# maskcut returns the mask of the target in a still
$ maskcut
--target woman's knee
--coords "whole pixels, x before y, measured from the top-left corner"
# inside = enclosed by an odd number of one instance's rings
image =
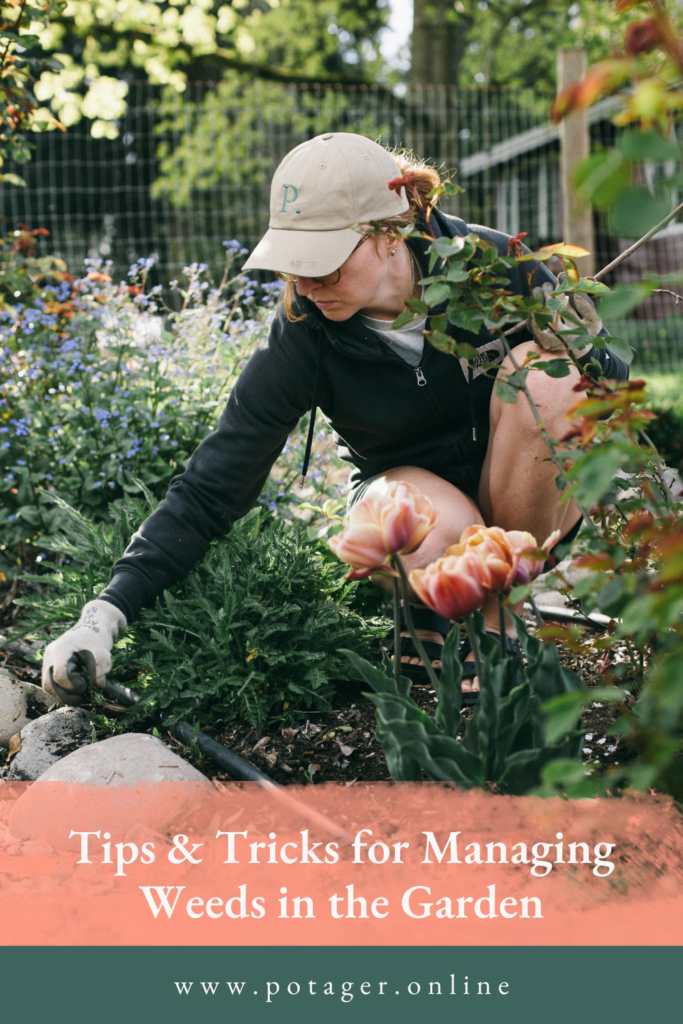
[[[403,466],[394,468],[374,480],[368,489],[367,494],[378,493],[386,493],[391,483],[399,481],[411,483],[423,494],[428,497],[437,510],[441,508],[456,510],[476,521],[480,515],[478,507],[470,497],[450,482],[430,471],[419,467]]]
[[[376,479],[368,489],[367,497],[374,493],[384,494],[393,481],[403,481],[414,484],[430,501],[438,513],[437,523],[433,531],[426,537],[420,550],[430,561],[442,554],[446,547],[458,541],[463,530],[470,525],[483,524],[484,520],[478,507],[470,497],[452,484],[430,471],[417,467],[404,466],[394,468]]]

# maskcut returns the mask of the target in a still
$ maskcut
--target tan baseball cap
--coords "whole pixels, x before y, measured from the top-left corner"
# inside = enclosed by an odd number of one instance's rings
[[[360,135],[338,132],[323,134],[301,144],[287,155],[276,170],[271,186],[270,227],[244,265],[244,269],[264,269],[312,277],[319,277],[333,272],[351,255],[361,236],[351,225],[387,219],[405,212],[410,205],[402,187],[398,192],[388,188],[388,181],[403,176],[394,158],[380,145]]]

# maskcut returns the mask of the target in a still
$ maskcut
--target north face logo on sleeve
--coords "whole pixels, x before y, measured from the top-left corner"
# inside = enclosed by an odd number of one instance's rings
[[[473,357],[470,363],[472,370],[472,381],[486,369],[490,364],[496,364],[502,361],[505,355],[504,345],[502,340],[499,338],[486,343],[478,348],[477,355]],[[465,378],[469,383],[468,361],[464,359],[459,360]]]

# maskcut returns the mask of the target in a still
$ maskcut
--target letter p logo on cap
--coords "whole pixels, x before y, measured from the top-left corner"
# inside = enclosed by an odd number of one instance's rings
[[[283,203],[280,212],[283,213],[287,212],[286,208],[288,203],[294,202],[298,196],[298,190],[294,185],[283,185],[284,191]],[[292,194],[290,198],[290,190]]]

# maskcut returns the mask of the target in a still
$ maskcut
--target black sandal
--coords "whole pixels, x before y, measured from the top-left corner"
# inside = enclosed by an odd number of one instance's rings
[[[462,664],[462,680],[475,678],[477,674],[476,667],[474,660],[469,662],[465,660],[472,649],[467,634],[459,652],[459,657]],[[506,635],[505,642],[507,654],[522,660],[523,652],[518,640]],[[462,691],[462,697],[461,706],[473,706],[477,702],[480,691]],[[494,638],[499,642],[500,634],[492,630],[486,630],[486,633]]]
[[[425,607],[410,607],[414,628],[439,632],[445,639],[451,627],[450,620]],[[401,674],[409,678],[413,682],[424,684],[431,682],[424,664],[401,663]],[[444,646],[434,641],[421,640],[425,653],[430,661],[441,660]],[[401,656],[422,658],[411,637],[401,637]],[[393,635],[382,640],[382,648],[391,657],[394,653]],[[405,631],[407,627],[403,610],[401,610],[401,630]],[[388,610],[389,617],[393,617],[393,605]]]

